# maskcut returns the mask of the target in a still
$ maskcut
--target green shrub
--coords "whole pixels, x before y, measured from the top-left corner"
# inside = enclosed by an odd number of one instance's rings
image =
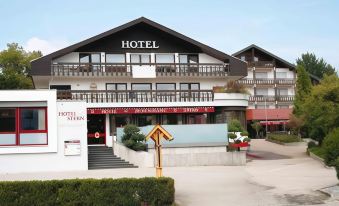
[[[325,156],[324,161],[325,159],[325,164],[329,166],[335,166],[335,162],[336,160],[339,156],[339,128],[336,128],[326,136],[324,140],[323,145],[325,152]]]
[[[246,131],[244,131],[239,134],[242,136],[248,136],[250,134]]]
[[[339,156],[336,160],[335,168],[336,170],[337,175],[337,179],[339,179]]]
[[[244,137],[243,142],[250,142],[252,140],[249,138],[245,138]]]
[[[231,139],[234,139],[238,136],[236,134],[232,133],[228,133],[228,137]]]
[[[318,146],[314,147],[308,148],[309,152],[310,152],[323,159],[325,159],[325,149],[323,147]]]
[[[272,140],[280,142],[285,143],[300,142],[300,138],[299,137],[295,135],[281,134],[268,134],[267,138],[271,140]]]
[[[314,141],[310,141],[309,143],[308,141],[308,149],[312,148],[317,147],[317,145]]]
[[[84,179],[62,180],[40,181],[24,181],[0,182],[0,199],[1,205],[16,206],[47,205],[59,206],[68,205],[155,205],[172,205],[174,202],[174,180],[170,178],[156,178],[147,177],[139,179],[133,178],[109,179]]]
[[[228,124],[228,132],[243,132],[244,130],[239,120],[235,119],[232,119]]]
[[[124,133],[122,137],[122,143],[127,147],[133,150],[138,151],[144,151],[146,150],[145,137],[146,136],[141,133],[140,134],[140,130],[136,125],[132,125],[130,124],[125,126],[123,131]]]

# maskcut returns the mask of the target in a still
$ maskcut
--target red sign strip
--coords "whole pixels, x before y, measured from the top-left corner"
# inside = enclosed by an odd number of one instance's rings
[[[210,113],[215,111],[214,107],[155,107],[153,108],[93,108],[87,109],[87,114],[156,114],[175,113]]]

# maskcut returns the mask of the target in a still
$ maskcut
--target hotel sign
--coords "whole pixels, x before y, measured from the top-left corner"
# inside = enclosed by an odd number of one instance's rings
[[[177,113],[210,113],[215,111],[214,107],[157,107],[153,108],[99,108],[87,109],[87,113],[90,114],[156,114]]]
[[[158,49],[159,47],[156,41],[130,41],[122,40],[121,43],[121,48],[125,48],[142,49]]]

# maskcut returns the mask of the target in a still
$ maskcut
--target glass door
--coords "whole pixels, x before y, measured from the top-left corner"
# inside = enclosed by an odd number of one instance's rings
[[[105,115],[87,115],[87,129],[88,145],[99,144],[105,144],[106,134]]]

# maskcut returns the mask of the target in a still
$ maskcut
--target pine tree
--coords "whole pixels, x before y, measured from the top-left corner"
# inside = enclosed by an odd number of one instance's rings
[[[312,86],[310,78],[304,67],[305,66],[299,65],[297,67],[297,76],[298,74],[296,89],[296,93],[294,103],[293,115],[294,114],[298,117],[303,114],[302,105],[310,94],[312,89]]]

